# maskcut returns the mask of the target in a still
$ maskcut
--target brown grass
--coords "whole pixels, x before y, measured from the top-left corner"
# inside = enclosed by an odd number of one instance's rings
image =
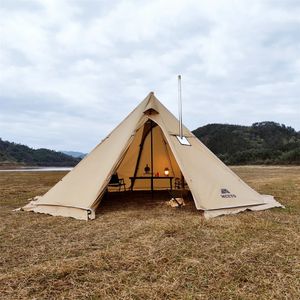
[[[157,194],[153,202],[149,196],[141,197],[137,194],[126,202],[113,195],[105,200],[96,220],[88,222],[27,212],[12,212],[13,209],[26,204],[26,199],[35,195],[43,193],[62,177],[63,173],[0,173],[0,299],[186,299],[299,299],[300,291],[300,238],[300,167],[234,167],[233,169],[247,182],[260,192],[274,195],[278,201],[285,205],[286,209],[276,209],[260,212],[249,212],[208,220],[204,220],[195,209],[191,201],[183,209],[174,209],[165,205],[164,201],[166,197],[164,193]]]

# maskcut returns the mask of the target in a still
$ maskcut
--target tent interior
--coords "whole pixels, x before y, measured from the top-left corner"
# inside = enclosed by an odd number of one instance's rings
[[[161,190],[171,190],[184,188],[188,188],[184,181],[182,174],[168,143],[160,127],[153,121],[149,119],[137,130],[134,138],[117,167],[115,173],[117,173],[119,179],[124,180],[126,190],[134,191]],[[109,186],[107,191],[116,191],[116,188]]]

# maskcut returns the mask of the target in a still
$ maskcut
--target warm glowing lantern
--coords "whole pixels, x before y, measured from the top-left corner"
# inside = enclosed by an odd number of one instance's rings
[[[169,176],[169,169],[167,168],[165,168],[164,171],[165,176]]]

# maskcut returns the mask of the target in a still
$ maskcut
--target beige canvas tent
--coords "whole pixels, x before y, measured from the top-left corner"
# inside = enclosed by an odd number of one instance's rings
[[[162,178],[165,169],[169,169],[169,177],[176,178],[183,177],[193,197],[196,208],[203,211],[205,217],[213,217],[218,215],[235,213],[246,210],[261,210],[273,207],[281,207],[280,203],[276,202],[272,196],[262,195],[253,190],[226,166],[187,129],[183,125],[183,137],[179,138],[179,130],[178,121],[175,116],[170,113],[155,96],[152,91],[126,118],[69,173],[43,196],[35,198],[22,209],[57,216],[72,217],[85,220],[94,219],[96,210],[105,192],[113,174],[117,172],[118,176],[124,179],[126,185],[134,190],[161,189],[167,188],[168,180],[157,180],[151,176],[151,181],[144,173],[145,165],[152,167],[151,175],[155,174]]]

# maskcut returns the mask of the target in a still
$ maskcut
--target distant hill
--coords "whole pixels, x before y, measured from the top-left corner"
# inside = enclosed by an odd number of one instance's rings
[[[84,153],[75,151],[60,151],[60,152],[73,157],[78,158],[83,158],[88,154]]]
[[[214,153],[223,161],[227,164],[300,164],[300,132],[295,131],[292,127],[287,126],[273,122],[262,122],[252,124],[252,126],[246,126],[222,124],[210,124],[196,129],[192,132]]]
[[[75,158],[71,156],[67,155],[63,153],[41,148],[42,149],[33,149],[27,146],[6,141],[3,141],[0,137],[0,165],[20,165],[43,166],[75,166],[80,160],[80,158]]]

